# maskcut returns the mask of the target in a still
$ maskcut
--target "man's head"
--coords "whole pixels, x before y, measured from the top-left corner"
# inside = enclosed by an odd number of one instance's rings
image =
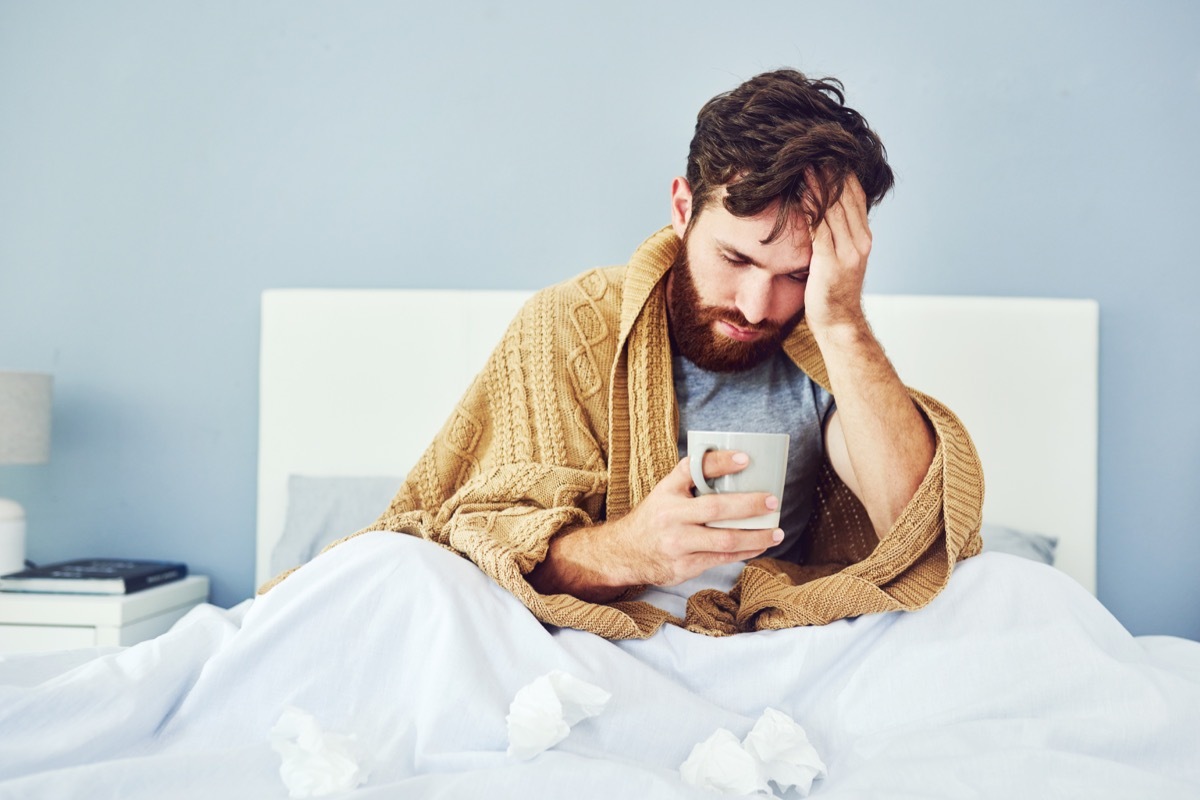
[[[858,112],[844,105],[843,85],[836,79],[810,79],[796,70],[779,70],[754,77],[741,85],[708,101],[699,113],[687,161],[686,178],[691,190],[693,216],[715,201],[736,217],[753,217],[772,207],[777,221],[770,234],[773,241],[799,213],[813,228],[824,218],[825,210],[839,199],[846,177],[856,175],[866,194],[868,210],[878,203],[895,182],[882,142]]]
[[[746,370],[771,356],[803,317],[804,289],[811,252],[811,232],[839,199],[846,180],[853,174],[863,187],[868,208],[875,206],[894,183],[882,143],[858,113],[845,105],[841,83],[833,79],[813,80],[792,69],[762,74],[706,103],[699,113],[687,163],[686,179],[676,178],[672,188],[672,222],[683,243],[668,280],[668,301],[672,338],[680,351],[699,366],[716,371]]]

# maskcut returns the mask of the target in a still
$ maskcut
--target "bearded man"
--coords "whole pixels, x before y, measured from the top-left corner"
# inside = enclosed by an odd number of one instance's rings
[[[645,240],[626,265],[590,271],[532,297],[384,513],[369,529],[419,534],[468,557],[548,624],[581,628],[608,637],[646,637],[668,622],[713,635],[826,622],[865,613],[921,607],[942,589],[956,560],[977,553],[983,482],[974,448],[958,420],[938,402],[904,387],[865,320],[860,297],[872,243],[867,214],[894,183],[882,143],[859,113],[846,106],[842,84],[783,69],[758,76],[708,102],[699,114],[684,176],[671,183],[671,224]],[[787,432],[791,437],[785,496],[751,493],[696,496],[684,447],[688,429]],[[691,596],[682,615],[645,601],[648,589],[685,584],[730,564],[741,571],[735,585],[713,585]],[[711,479],[746,467],[745,453],[718,451],[703,458],[702,473]],[[780,509],[779,529],[725,530],[707,523],[758,516]]]

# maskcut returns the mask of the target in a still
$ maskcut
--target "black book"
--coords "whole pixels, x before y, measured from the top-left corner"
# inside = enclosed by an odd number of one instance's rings
[[[0,591],[25,592],[116,595],[132,593],[182,579],[187,576],[187,567],[184,563],[112,559],[80,559],[33,568],[0,577]]]

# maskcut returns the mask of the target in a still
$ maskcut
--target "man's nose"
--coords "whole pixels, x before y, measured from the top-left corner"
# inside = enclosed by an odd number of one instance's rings
[[[771,282],[769,276],[749,275],[739,288],[737,303],[738,309],[750,324],[758,325],[769,317],[771,298]]]

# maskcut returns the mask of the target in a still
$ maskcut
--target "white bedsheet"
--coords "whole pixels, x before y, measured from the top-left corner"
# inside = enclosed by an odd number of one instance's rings
[[[614,643],[574,630],[548,630],[472,565],[418,538],[379,532],[359,537],[318,558],[244,610],[196,609],[163,637],[99,657],[30,687],[31,669],[64,669],[64,656],[0,661],[0,797],[286,798],[268,733],[288,704],[314,714],[325,730],[356,735],[372,754],[370,779],[352,797],[425,798],[680,798],[717,796],[682,784],[677,770],[695,744],[723,726],[743,736],[767,706],[777,707],[803,725],[829,769],[811,795],[818,798],[1107,797],[1200,797],[1200,644],[1167,637],[1132,637],[1082,588],[1053,569],[1002,554],[986,554],[959,565],[949,586],[929,607],[916,613],[875,615],[825,626],[714,639],[670,627],[649,640]],[[566,741],[526,763],[508,758],[505,715],[516,690],[553,668],[566,671],[613,693],[604,713],[575,725]]]

